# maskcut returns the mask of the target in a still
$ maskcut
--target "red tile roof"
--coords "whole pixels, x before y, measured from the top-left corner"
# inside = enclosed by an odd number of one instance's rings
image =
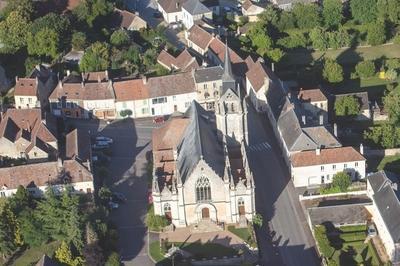
[[[310,89],[304,90],[306,89],[301,89],[298,95],[298,98],[303,101],[317,102],[322,101],[327,101],[327,98],[322,91],[318,88],[316,89]]]
[[[19,96],[37,96],[38,93],[37,82],[36,78],[17,78],[14,93],[14,95]]]
[[[225,58],[225,44],[218,38],[213,38],[213,39],[209,45],[209,50],[210,50],[215,54],[217,55],[221,62],[224,62]],[[235,52],[230,48],[229,49],[229,56],[231,60],[232,64],[241,63],[243,62],[243,59]]]
[[[179,69],[185,71],[185,70],[189,70],[193,68],[198,68],[199,66],[195,57],[193,57],[185,48],[176,58],[174,57],[166,51],[164,50],[161,51],[157,59],[158,62],[162,65],[170,70],[173,68]]]
[[[116,99],[117,102],[125,101],[138,100],[145,99],[149,98],[149,91],[148,87],[144,84],[142,79],[133,79],[135,80],[115,81],[113,85]]]
[[[204,29],[197,25],[193,25],[189,30],[188,33],[188,40],[192,42],[204,50],[207,49],[208,45],[209,45],[213,38],[213,36],[205,30]]]
[[[272,70],[271,70],[262,63],[258,61],[250,65],[250,68],[246,74],[246,76],[250,82],[254,90],[257,92],[261,89],[264,84],[265,80],[266,79],[270,79],[270,76],[273,75]]]
[[[361,161],[365,161],[365,158],[357,151],[352,147],[339,147],[341,148],[321,149],[318,156],[315,150],[309,151],[304,151],[296,153],[291,156],[291,162],[294,167],[304,167],[308,166],[330,164],[341,163]]]
[[[67,99],[78,100],[96,100],[115,99],[114,92],[111,81],[107,82],[103,82],[81,83],[59,83],[55,90],[52,93],[49,98],[50,99],[58,100],[62,97],[66,97]]]
[[[146,86],[149,88],[149,94],[150,98],[156,98],[154,97],[177,95],[182,94],[191,93],[196,91],[195,86],[194,79],[191,72],[186,72],[164,76],[148,78]]]

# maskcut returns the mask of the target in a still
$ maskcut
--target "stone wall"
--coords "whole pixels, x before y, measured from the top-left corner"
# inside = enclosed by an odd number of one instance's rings
[[[363,155],[372,157],[375,156],[393,156],[395,155],[400,154],[400,148],[388,149],[377,149],[379,150],[368,149],[366,148]]]

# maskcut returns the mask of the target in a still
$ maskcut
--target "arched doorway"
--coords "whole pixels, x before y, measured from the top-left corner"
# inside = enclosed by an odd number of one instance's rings
[[[244,216],[245,214],[245,207],[244,200],[241,198],[239,198],[238,203],[238,210],[239,216]]]
[[[202,212],[202,219],[209,219],[210,217],[210,213],[208,208],[203,208],[201,212]]]
[[[167,219],[171,221],[172,217],[171,212],[171,207],[167,202],[164,206],[164,213]]]

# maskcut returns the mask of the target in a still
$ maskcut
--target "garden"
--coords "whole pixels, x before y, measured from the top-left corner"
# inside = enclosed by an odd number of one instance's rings
[[[334,227],[330,222],[325,224],[316,226],[314,230],[315,237],[317,241],[319,249],[322,255],[326,260],[329,265],[344,265],[348,266],[355,265],[361,265],[370,266],[381,265],[381,262],[371,241],[365,242],[367,235],[367,225]]]

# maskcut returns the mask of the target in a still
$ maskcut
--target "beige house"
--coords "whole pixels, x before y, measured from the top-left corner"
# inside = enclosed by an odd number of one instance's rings
[[[41,109],[9,109],[1,116],[0,125],[0,157],[19,158],[26,158],[29,162],[40,161],[46,161],[50,158],[56,158],[58,149],[57,140],[42,120]]]
[[[158,0],[157,3],[158,9],[162,14],[164,19],[168,24],[182,21],[182,5],[188,0]]]
[[[210,20],[214,19],[213,18],[213,11],[203,4],[201,0],[187,0],[184,4],[183,2],[182,11],[182,21],[184,26],[188,29],[192,27],[196,22],[201,20],[204,18]]]
[[[213,35],[208,32],[200,26],[198,25],[194,25],[187,31],[185,31],[185,37],[187,41],[187,46],[193,50],[194,51],[203,56],[205,56],[208,49],[208,47],[210,43],[213,39]]]
[[[207,110],[214,110],[215,106],[215,100],[219,98],[219,93],[222,87],[222,76],[224,71],[222,66],[215,66],[211,67],[196,69],[193,73],[197,95],[197,100],[202,107]]]
[[[129,11],[125,10],[115,9],[116,16],[114,17],[116,24],[121,28],[131,31],[138,31],[147,28],[147,24],[145,20],[142,19],[139,15],[139,14],[129,12]]]
[[[46,188],[50,186],[58,193],[62,192],[67,185],[72,187],[73,191],[77,193],[91,193],[94,191],[93,176],[91,172],[84,166],[75,160],[66,160],[63,162],[59,161],[38,163],[4,168],[0,168],[0,197],[9,197],[16,193],[17,190],[20,185],[26,188],[32,196],[39,197],[43,196]]]
[[[157,58],[157,62],[164,67],[170,71],[174,70],[189,71],[193,69],[199,68],[199,65],[195,57],[190,54],[187,49],[185,49],[176,57],[175,57],[168,52],[169,51],[163,50],[161,51]]]
[[[300,105],[308,119],[317,118],[318,120],[321,115],[323,120],[322,120],[320,124],[324,124],[328,122],[328,103],[329,105],[328,99],[322,90],[318,88],[314,89],[301,89],[297,97],[299,101]]]
[[[247,17],[248,17],[250,23],[251,22],[255,22],[259,20],[258,18],[258,14],[259,15],[266,10],[265,8],[265,4],[263,3],[252,2],[251,0],[246,0],[242,5],[242,14]]]

